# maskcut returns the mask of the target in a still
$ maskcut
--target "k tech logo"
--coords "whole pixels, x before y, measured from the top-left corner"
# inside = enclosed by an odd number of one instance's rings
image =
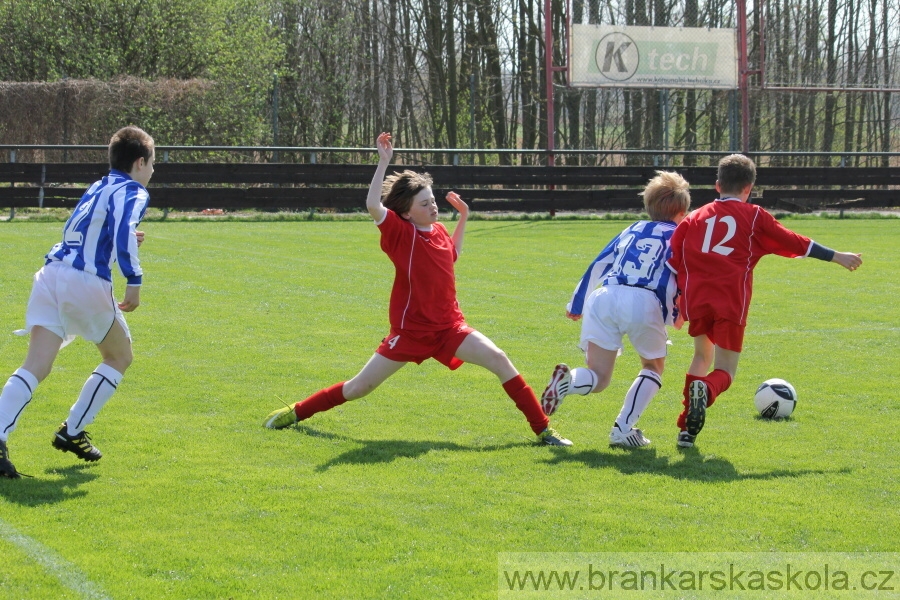
[[[637,45],[632,38],[621,32],[606,34],[598,43],[595,58],[597,66],[602,74],[607,78],[616,81],[625,81],[631,78],[637,70],[640,63],[640,57]]]
[[[736,29],[598,25],[572,23],[571,28],[571,41],[569,57],[569,83],[576,87],[608,86],[618,87],[705,89],[737,89]]]

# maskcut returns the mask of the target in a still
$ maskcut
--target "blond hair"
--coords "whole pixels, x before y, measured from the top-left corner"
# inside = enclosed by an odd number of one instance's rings
[[[689,190],[689,184],[679,173],[672,171],[656,171],[657,175],[649,181],[642,193],[645,209],[652,220],[657,221],[672,221],[680,213],[684,213],[689,209],[691,200]]]
[[[385,178],[382,184],[382,203],[384,207],[393,210],[400,215],[409,212],[413,199],[422,189],[432,186],[433,181],[429,173],[418,173],[409,169],[399,173],[395,172]]]

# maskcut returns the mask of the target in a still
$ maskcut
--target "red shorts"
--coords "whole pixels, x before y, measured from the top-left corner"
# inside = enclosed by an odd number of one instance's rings
[[[706,335],[715,345],[730,351],[741,352],[745,327],[728,320],[718,319],[711,314],[697,319],[692,319],[689,323],[688,333],[692,338],[701,335]]]
[[[463,361],[455,357],[456,351],[467,336],[475,330],[463,322],[456,326],[445,330],[425,332],[391,329],[389,334],[375,351],[387,359],[399,362],[414,362],[418,364],[429,358],[433,358],[453,371],[462,365]]]

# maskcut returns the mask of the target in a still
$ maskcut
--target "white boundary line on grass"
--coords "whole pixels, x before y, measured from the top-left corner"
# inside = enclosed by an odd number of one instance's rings
[[[83,597],[92,599],[105,600],[111,600],[98,586],[86,578],[77,567],[37,541],[21,533],[0,518],[0,537],[19,547],[31,558],[40,564],[48,571],[56,577],[62,585],[78,593]]]

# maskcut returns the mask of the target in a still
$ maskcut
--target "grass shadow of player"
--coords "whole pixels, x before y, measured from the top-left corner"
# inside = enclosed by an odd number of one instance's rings
[[[294,429],[308,436],[356,444],[360,446],[349,450],[314,468],[320,473],[338,465],[363,465],[388,463],[400,458],[418,458],[434,451],[471,452],[492,452],[519,447],[534,445],[526,441],[513,443],[481,446],[466,446],[451,442],[420,440],[362,440],[343,435],[319,431],[304,425],[297,425]]]
[[[716,483],[749,480],[765,480],[789,477],[843,473],[848,473],[851,469],[845,468],[829,471],[821,469],[777,469],[763,473],[741,473],[726,459],[711,455],[703,456],[698,448],[679,448],[680,460],[671,460],[669,456],[658,456],[656,449],[646,448],[638,449],[611,449],[607,452],[596,450],[588,450],[577,452],[559,452],[546,462],[553,464],[579,462],[590,468],[614,468],[624,475],[643,474],[660,475],[682,480]]]
[[[10,502],[26,506],[38,506],[57,503],[63,501],[86,496],[88,492],[80,487],[100,476],[90,470],[91,465],[83,464],[78,464],[63,468],[49,468],[45,470],[45,474],[56,477],[47,478],[39,477],[24,477],[13,480],[0,478],[0,495]]]

